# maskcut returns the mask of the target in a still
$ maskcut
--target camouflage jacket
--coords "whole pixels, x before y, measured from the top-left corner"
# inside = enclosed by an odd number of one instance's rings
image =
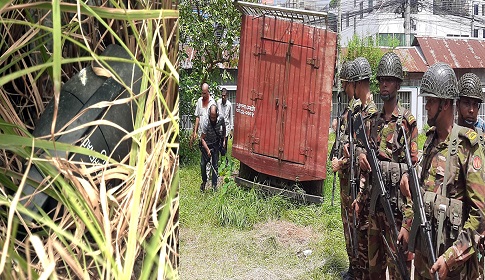
[[[446,188],[446,197],[458,200],[463,202],[463,216],[460,229],[455,238],[446,237],[448,246],[442,254],[451,272],[460,266],[477,253],[476,242],[485,230],[485,174],[483,164],[484,154],[477,133],[472,129],[461,127],[455,124],[459,130],[456,145],[456,153],[448,158],[452,165],[447,166],[447,162],[450,136],[443,142],[437,144],[433,143],[436,136],[434,127],[427,132],[427,138],[424,148],[424,155],[421,165],[420,183],[426,192],[442,194],[442,184],[445,178],[445,173],[448,169]],[[433,235],[434,240],[436,244],[436,235]],[[436,223],[436,219],[432,219],[432,223]]]
[[[376,105],[373,100],[372,96],[371,94],[366,103],[366,105],[361,111],[364,123],[366,133],[369,140],[370,140],[371,125],[377,116],[378,114],[378,109]],[[359,192],[356,200],[359,202],[363,202],[363,200],[367,198],[368,194],[368,188],[369,184],[363,185],[361,184]],[[356,142],[356,151],[355,155],[357,159],[361,153],[366,153],[362,143]],[[358,99],[353,107],[358,106],[362,103]],[[358,160],[355,161],[358,166]]]
[[[343,163],[342,167],[339,171],[339,177],[346,181],[349,177],[349,161],[348,157],[342,152],[343,147],[349,143],[349,137],[348,116],[348,112],[353,109],[353,105],[356,99],[350,99],[347,107],[344,111],[340,116],[340,127],[338,128],[340,131],[340,138],[335,140],[340,142],[340,149],[337,153],[342,156]],[[341,188],[345,188],[345,186],[341,186]]]
[[[385,121],[385,114],[384,109],[373,119],[371,125],[370,140],[373,146],[376,150],[377,157],[380,161],[406,164],[404,144],[404,140],[399,138],[399,134],[398,121],[403,126],[407,134],[406,136],[408,140],[411,159],[414,165],[418,160],[418,150],[417,139],[418,133],[416,120],[409,110],[406,109],[398,103],[393,112],[389,121]],[[394,198],[399,199],[403,202],[400,210],[403,216],[402,226],[409,231],[411,226],[413,216],[412,205],[412,201],[401,195],[399,189],[399,182],[403,172],[408,169],[399,168],[401,174],[394,176],[396,181],[392,184],[387,180],[385,180],[387,186],[392,185],[393,190],[389,190]],[[390,171],[391,170],[381,169],[383,178],[387,179],[393,176]],[[402,204],[398,203],[399,207]]]

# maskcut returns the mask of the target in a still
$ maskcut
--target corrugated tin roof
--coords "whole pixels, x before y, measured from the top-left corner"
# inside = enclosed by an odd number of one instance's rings
[[[413,46],[419,46],[421,49],[428,65],[432,65],[437,62],[444,62],[449,64],[453,68],[485,68],[485,40],[473,39],[455,38],[421,37],[418,36],[414,39]]]
[[[424,73],[427,69],[426,63],[423,57],[419,53],[416,47],[399,47],[393,50],[399,57],[403,66],[403,71],[411,73],[416,72],[420,72]]]
[[[398,47],[392,50],[394,52],[398,55],[400,59],[403,66],[403,71],[410,73],[414,73],[418,72],[423,73],[427,70],[428,67],[424,58],[418,51],[418,47],[413,46],[411,47]],[[391,50],[390,48],[386,47],[380,47],[383,54]],[[347,47],[342,47],[341,50],[342,56],[345,56],[347,52]]]

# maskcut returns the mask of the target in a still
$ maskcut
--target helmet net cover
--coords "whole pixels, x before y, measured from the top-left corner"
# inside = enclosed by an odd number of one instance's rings
[[[455,99],[458,94],[458,84],[456,76],[452,68],[446,63],[438,62],[428,68],[428,69],[424,74],[421,81],[420,96],[426,97],[426,96],[439,98],[444,99]]]
[[[350,70],[352,67],[352,65],[353,61],[346,61],[342,64],[341,73],[340,71],[340,76],[339,78],[344,81],[349,81],[349,78]]]
[[[366,58],[362,57],[357,57],[353,62],[352,68],[350,69],[349,78],[350,81],[354,82],[366,79],[368,79],[371,77],[372,71],[369,63]]]
[[[399,58],[396,54],[392,52],[388,52],[382,57],[378,66],[376,77],[378,81],[380,77],[394,77],[400,80],[401,82],[403,79],[403,71],[401,62]]]
[[[483,102],[483,95],[481,83],[480,78],[476,75],[472,73],[465,73],[460,79],[458,83],[459,98],[460,97],[467,97],[471,98],[478,99]]]

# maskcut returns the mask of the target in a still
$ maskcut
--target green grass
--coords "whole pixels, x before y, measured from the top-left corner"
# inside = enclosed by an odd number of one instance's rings
[[[231,177],[226,177],[223,186],[218,192],[208,191],[201,193],[199,189],[201,178],[197,160],[186,158],[186,162],[193,163],[184,165],[180,170],[181,185],[180,189],[181,261],[180,274],[182,278],[211,279],[223,279],[232,278],[243,279],[268,275],[276,279],[340,279],[340,272],[345,271],[348,265],[341,220],[338,183],[336,188],[334,206],[330,205],[332,182],[331,174],[325,184],[325,202],[321,205],[306,205],[292,202],[282,196],[267,196],[254,189],[249,190],[238,187]],[[296,244],[281,244],[281,232],[271,226],[282,224],[302,230],[310,229],[313,235],[305,244],[298,244],[298,237],[294,237]],[[313,254],[302,258],[300,250],[311,249]],[[227,175],[231,172],[226,168],[219,172]],[[205,260],[203,266],[196,262],[201,259]],[[270,233],[262,234],[266,229]],[[238,162],[234,160],[237,168]]]
[[[181,157],[185,157],[180,172],[181,183],[180,192],[180,213],[181,235],[180,245],[181,257],[180,276],[186,279],[240,279],[269,277],[273,279],[340,279],[340,272],[345,271],[348,267],[340,210],[339,182],[336,182],[334,206],[331,205],[333,174],[327,164],[327,176],[324,187],[324,203],[320,205],[311,204],[307,205],[292,202],[280,196],[267,196],[253,189],[248,190],[238,187],[229,175],[234,169],[220,167],[220,173],[226,176],[223,187],[217,192],[210,191],[201,193],[199,189],[201,180],[196,149]],[[273,225],[278,222],[288,224],[300,229],[310,229],[315,234],[301,247],[281,243],[281,232]],[[313,254],[302,258],[298,250],[311,249]],[[328,149],[332,147],[335,137],[335,133],[330,133]],[[421,149],[424,142],[424,134],[420,134],[417,141]],[[239,163],[235,159],[233,168],[237,168]],[[263,234],[265,226],[269,232]],[[203,264],[198,263],[202,260]]]

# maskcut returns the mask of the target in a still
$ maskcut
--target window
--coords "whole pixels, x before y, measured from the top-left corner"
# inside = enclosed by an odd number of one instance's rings
[[[474,33],[473,37],[478,38],[478,29],[474,29]]]
[[[346,15],[346,27],[349,27],[350,25],[350,19],[349,12],[347,12]]]
[[[368,0],[368,6],[369,10],[372,10],[373,8],[373,0]]]
[[[485,5],[482,5],[482,15],[485,15]]]
[[[473,9],[474,7],[473,11],[474,9],[473,13],[474,15],[478,15],[478,7],[479,9],[478,4],[474,4],[474,5]]]
[[[485,38],[485,29],[483,29],[483,38]]]

